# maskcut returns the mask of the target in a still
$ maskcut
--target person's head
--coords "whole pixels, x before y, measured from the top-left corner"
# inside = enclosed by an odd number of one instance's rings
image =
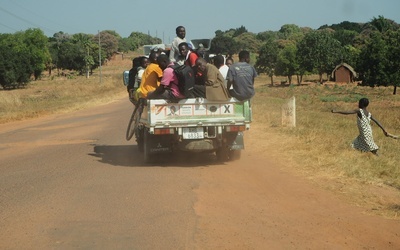
[[[160,54],[161,53],[157,50],[153,50],[150,52],[149,59],[150,63],[157,63],[157,58]]]
[[[198,70],[198,71],[203,72],[207,71],[206,70],[207,61],[204,58],[200,57],[196,60],[196,63],[195,64]]]
[[[146,68],[147,67],[149,63],[149,59],[147,57],[143,56],[144,57],[140,57],[140,65],[142,68]]]
[[[366,98],[361,98],[359,101],[359,108],[362,108],[360,109],[366,108],[369,104],[369,100]]]
[[[217,68],[219,68],[225,64],[225,62],[224,64],[225,58],[221,55],[217,55],[213,58],[214,64]]]
[[[159,66],[162,70],[166,69],[169,64],[170,64],[170,60],[168,56],[166,54],[162,54],[157,57],[157,62]]]
[[[176,29],[176,35],[180,38],[182,39],[185,38],[186,32],[185,27],[181,26],[178,26]]]
[[[132,67],[136,67],[140,66],[141,57],[135,57],[132,61]]]
[[[225,64],[228,66],[232,65],[234,62],[233,58],[229,57],[227,58],[226,59]]]
[[[249,51],[244,50],[240,52],[239,55],[239,61],[241,62],[245,62],[249,63],[250,61],[250,55]]]
[[[190,50],[188,43],[184,42],[183,42],[178,45],[179,51],[179,52],[182,56],[186,57]]]

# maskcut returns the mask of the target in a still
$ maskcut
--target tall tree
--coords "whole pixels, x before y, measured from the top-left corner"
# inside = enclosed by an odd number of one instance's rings
[[[211,42],[210,52],[212,53],[219,54],[227,54],[232,55],[236,53],[238,53],[239,47],[237,43],[234,39],[234,38],[226,36],[227,35],[222,35],[214,38]]]
[[[240,51],[241,50],[247,50],[253,52],[258,52],[261,46],[261,41],[257,39],[255,34],[248,32],[244,33],[242,33],[242,34],[232,39],[236,40],[235,41]]]
[[[66,42],[72,40],[71,35],[68,34],[60,31],[60,32],[55,33],[53,36],[48,39],[48,47],[51,57],[51,61],[52,62],[47,65],[47,71],[48,69],[50,76],[52,72],[52,69],[56,68],[58,70],[58,74],[61,68],[60,64],[61,64],[59,57],[61,45]]]
[[[367,26],[371,26],[381,33],[384,33],[390,30],[394,31],[400,29],[399,24],[395,23],[393,20],[387,19],[382,16],[378,16],[378,18],[376,18],[374,17],[368,24],[367,22]]]
[[[400,66],[400,30],[395,30],[397,31],[389,31],[387,34],[388,40],[387,38],[388,54],[387,53],[388,60],[388,64],[387,68],[389,79],[389,83],[394,86],[394,89],[393,94],[395,95],[397,91],[397,87],[399,87],[400,85],[400,70],[399,72]]]
[[[292,83],[292,76],[296,74],[299,76],[299,65],[297,61],[296,52],[297,54],[297,48],[295,44],[293,43],[288,43],[284,48],[279,50],[277,58],[277,62],[276,67],[275,74],[285,76],[287,76],[290,84]],[[301,81],[301,77],[298,77],[298,82],[300,85]]]
[[[260,48],[259,55],[256,62],[255,67],[256,67],[258,72],[262,73],[266,73],[270,78],[271,82],[271,85],[273,85],[273,77],[275,72],[278,56],[278,45],[277,41],[271,40],[265,42],[263,46]]]
[[[79,69],[81,72],[86,71],[86,78],[89,78],[90,73],[92,68],[95,63],[94,57],[92,53],[91,54],[91,49],[95,44],[93,40],[93,36],[81,33],[79,33],[73,35],[72,39],[74,43],[83,48],[85,52],[85,54],[83,58],[85,67],[84,69]]]
[[[93,41],[98,43],[99,39],[99,35],[100,35],[100,40],[101,47],[106,54],[106,58],[109,59],[114,55],[114,53],[118,51],[118,43],[119,39],[113,34],[107,31],[102,31],[99,33],[101,34],[97,34],[93,37]]]
[[[36,81],[45,69],[47,64],[51,61],[51,57],[47,45],[48,39],[40,29],[29,29],[22,33],[21,33],[23,37],[23,41],[29,51],[29,58],[30,58],[29,62],[32,66],[32,73]]]
[[[323,31],[317,31],[311,32],[305,35],[304,39],[299,43],[298,48],[298,59],[301,67],[310,72],[315,70],[319,75],[319,82],[322,83],[322,75],[331,71],[336,65],[342,61],[343,57],[343,49],[339,41],[333,38],[331,33],[321,30]]]
[[[279,38],[284,40],[299,41],[304,37],[304,33],[303,33],[301,28],[294,24],[284,24],[280,29],[278,33]]]
[[[263,31],[265,32],[261,32],[257,34],[257,39],[261,41],[262,42],[271,41],[269,40],[274,40],[278,39],[278,32],[274,31]]]
[[[359,63],[358,68],[363,85],[375,86],[376,85],[387,85],[389,80],[387,71],[388,59],[387,55],[388,49],[386,42],[383,35],[378,31],[372,33],[370,38],[367,42],[361,51],[359,59]]]
[[[393,93],[395,96],[397,88],[398,87],[400,87],[400,63],[399,59],[400,51],[400,30],[395,30],[397,31],[390,31],[387,33],[388,41],[387,40],[388,48],[388,65],[389,79],[390,83],[394,88]]]
[[[248,32],[246,28],[242,25],[241,27],[235,29],[233,36],[234,37],[236,37],[244,33],[247,33]]]
[[[30,63],[30,59],[29,50],[24,41],[23,32],[19,32],[15,34],[0,34],[0,84],[5,88],[19,87],[28,83],[33,72],[33,68]]]

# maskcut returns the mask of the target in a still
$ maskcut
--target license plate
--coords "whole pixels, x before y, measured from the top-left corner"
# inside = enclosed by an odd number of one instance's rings
[[[195,128],[183,128],[183,139],[203,139],[204,137],[204,131],[202,127],[197,127]]]

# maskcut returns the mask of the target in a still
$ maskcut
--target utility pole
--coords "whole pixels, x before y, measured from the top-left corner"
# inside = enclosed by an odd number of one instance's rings
[[[101,45],[100,32],[98,29],[98,37],[99,53],[99,78],[101,84],[102,82],[102,72],[101,57]]]

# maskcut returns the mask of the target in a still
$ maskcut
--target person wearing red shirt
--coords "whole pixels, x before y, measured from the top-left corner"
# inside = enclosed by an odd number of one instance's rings
[[[191,50],[188,43],[184,42],[183,42],[179,44],[179,51],[181,55],[185,58],[184,64],[189,66],[193,68],[194,66],[195,68],[197,58],[199,57],[196,53]]]

